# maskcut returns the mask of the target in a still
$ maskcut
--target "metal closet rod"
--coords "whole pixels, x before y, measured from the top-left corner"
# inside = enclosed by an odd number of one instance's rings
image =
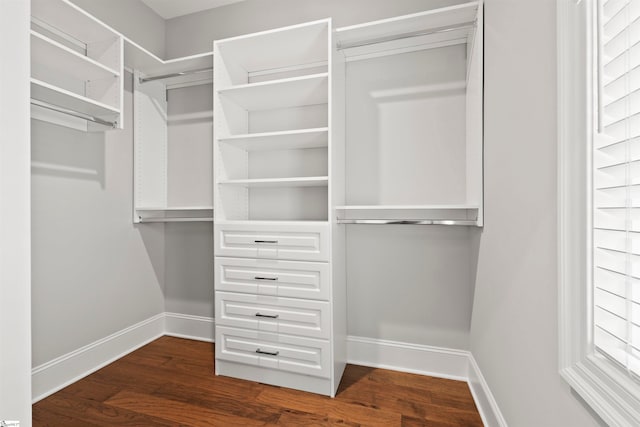
[[[102,125],[114,128],[117,127],[117,123],[104,120],[100,118],[76,111],[42,101],[38,100],[32,98],[30,101],[32,105],[34,105],[51,110],[96,123]]]
[[[178,77],[187,75],[203,73],[213,71],[213,67],[208,67],[210,68],[205,68],[172,73],[161,75],[146,77],[140,77],[139,79],[140,83],[144,83],[152,81],[161,80],[174,77]]]
[[[454,31],[464,29],[475,28],[475,21],[471,21],[455,25],[437,28],[430,30],[405,33],[363,41],[344,44],[338,42],[337,49],[341,50],[372,45],[387,42],[429,35]]]
[[[212,222],[214,217],[144,217],[138,216],[140,223],[167,222]]]
[[[337,222],[343,224],[361,224],[384,225],[449,225],[464,226],[477,225],[476,220],[407,220],[385,219],[338,219]]]

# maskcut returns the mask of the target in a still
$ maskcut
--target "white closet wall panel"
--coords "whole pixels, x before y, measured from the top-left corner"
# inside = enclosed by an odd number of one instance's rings
[[[134,93],[135,119],[134,128],[136,169],[134,178],[135,194],[135,207],[154,208],[165,207],[167,203],[166,187],[167,183],[167,103],[165,86],[160,82],[152,82],[141,84],[139,80],[140,74],[136,73],[134,77]]]
[[[478,225],[482,226],[484,220],[483,197],[483,186],[484,182],[483,169],[484,123],[484,17],[482,6],[478,12],[478,24],[470,39],[467,51],[468,59],[467,82],[466,123],[466,159],[467,171],[466,178],[467,200],[469,204],[479,206],[478,213]]]
[[[169,206],[212,206],[212,178],[213,171],[212,166],[212,142],[213,138],[212,123],[212,85],[208,84],[168,90],[168,164],[167,201]]]
[[[452,46],[351,62],[347,62],[346,112],[347,203],[351,205],[375,205],[459,204],[465,202],[466,173],[465,168],[465,97],[466,49],[463,45]]]

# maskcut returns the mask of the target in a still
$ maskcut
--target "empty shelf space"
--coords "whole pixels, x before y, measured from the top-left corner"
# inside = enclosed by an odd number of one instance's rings
[[[223,185],[233,185],[253,188],[276,187],[326,187],[328,184],[328,176],[321,176],[319,177],[305,177],[283,178],[255,179],[242,179],[219,181],[218,184]]]
[[[111,39],[115,39],[118,35],[107,26],[80,8],[69,1],[65,0],[31,0],[31,13],[32,17],[39,21],[47,23],[50,26],[58,29],[77,40],[84,42],[90,42],[103,41]]]
[[[55,68],[79,80],[85,81],[90,80],[106,79],[119,76],[119,72],[112,69],[63,45],[45,36],[34,31],[31,31],[31,51],[32,61],[50,68]]]
[[[371,49],[357,49],[359,48],[379,44],[374,50],[392,49],[406,47],[417,42],[415,38],[420,37],[419,43],[425,44],[432,43],[439,43],[466,38],[472,30],[477,16],[478,2],[470,2],[463,4],[431,10],[423,12],[340,28],[335,30],[338,48],[344,50],[347,56],[371,53]]]
[[[81,113],[106,120],[115,120],[119,114],[119,110],[110,106],[72,92],[32,78],[31,81],[31,98]]]
[[[479,208],[475,205],[459,204],[461,205],[348,205],[335,207],[337,220],[343,223],[383,224],[390,223],[407,223],[426,224],[477,225],[478,212]]]
[[[255,111],[321,104],[326,104],[328,100],[328,73],[320,73],[311,75],[236,86],[219,90],[219,94],[223,99],[231,101],[248,111]]]
[[[219,141],[225,143],[250,151],[273,150],[302,149],[328,147],[328,128],[319,128],[274,132],[238,135],[218,139]]]
[[[270,70],[297,65],[326,62],[328,57],[328,45],[327,40],[329,28],[329,19],[267,31],[246,36],[241,36],[228,39],[216,43],[217,48],[226,61],[231,61],[238,67],[250,73],[258,71]]]

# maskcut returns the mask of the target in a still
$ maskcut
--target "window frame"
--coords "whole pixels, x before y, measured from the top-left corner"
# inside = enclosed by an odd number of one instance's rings
[[[618,366],[594,350],[593,337],[592,298],[590,264],[591,226],[591,194],[591,146],[583,142],[593,137],[593,113],[597,108],[593,84],[594,80],[593,69],[595,59],[592,54],[595,26],[594,0],[557,0],[557,90],[558,112],[558,276],[559,372],[568,383],[604,421],[613,426],[640,426],[640,384],[627,376]]]

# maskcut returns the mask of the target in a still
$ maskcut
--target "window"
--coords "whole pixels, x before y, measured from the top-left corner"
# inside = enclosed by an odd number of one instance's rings
[[[640,426],[640,0],[558,0],[558,107],[559,149],[558,153],[559,205],[559,301],[560,373],[609,425]]]
[[[596,68],[595,72],[597,105],[592,141],[593,151],[592,173],[593,229],[593,268],[592,272],[593,292],[594,343],[597,350],[613,360],[635,377],[640,380],[640,0],[607,0],[596,6]]]

